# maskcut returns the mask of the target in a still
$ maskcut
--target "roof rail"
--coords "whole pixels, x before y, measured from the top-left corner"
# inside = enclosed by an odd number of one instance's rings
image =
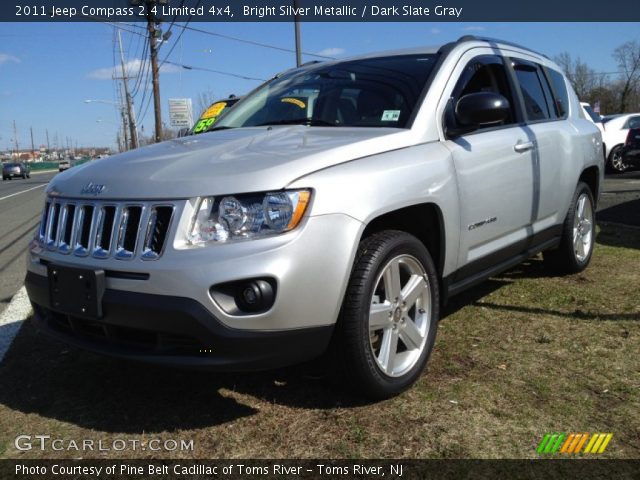
[[[542,56],[548,59],[550,59],[547,55],[536,51],[529,48],[516,43],[488,37],[484,37],[472,35],[466,35],[459,38],[455,43],[456,45],[459,44],[472,41],[482,41],[492,43],[498,43],[518,48],[532,52]]]

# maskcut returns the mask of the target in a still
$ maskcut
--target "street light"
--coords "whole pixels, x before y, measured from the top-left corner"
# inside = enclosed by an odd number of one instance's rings
[[[100,103],[114,106],[120,111],[123,123],[123,132],[125,140],[125,144],[128,144],[127,127],[128,124],[127,119],[127,114],[126,110],[124,106],[118,103],[112,101],[96,99],[85,99],[83,103]],[[131,144],[132,144],[132,148],[136,148],[139,144],[138,135],[134,112],[132,110],[132,114],[130,119],[131,123],[131,127],[130,129],[133,136]]]

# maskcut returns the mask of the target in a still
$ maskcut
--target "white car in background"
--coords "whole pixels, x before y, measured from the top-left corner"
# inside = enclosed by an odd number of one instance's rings
[[[599,114],[595,112],[589,103],[585,102],[580,102],[583,112],[588,120],[592,121],[598,128],[601,132],[604,137],[604,133],[603,118]]]
[[[603,141],[605,145],[605,154],[607,168],[612,171],[617,173],[621,173],[625,171],[626,167],[623,162],[622,151],[628,132],[630,128],[640,128],[640,113],[634,113],[620,115],[605,121],[602,125],[604,126],[603,137]]]
[[[58,166],[59,168],[59,172],[62,172],[70,168],[71,167],[71,163],[69,159],[64,159],[60,161],[59,162]]]

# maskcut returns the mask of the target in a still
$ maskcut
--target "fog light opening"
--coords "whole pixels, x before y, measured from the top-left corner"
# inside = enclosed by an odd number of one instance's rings
[[[236,304],[241,311],[254,313],[268,310],[272,306],[274,299],[274,293],[273,288],[270,283],[261,279],[241,283],[235,297]]]

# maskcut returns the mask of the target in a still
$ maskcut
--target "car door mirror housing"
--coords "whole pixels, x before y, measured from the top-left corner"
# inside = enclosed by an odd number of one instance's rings
[[[507,119],[510,113],[510,108],[509,101],[503,96],[497,93],[491,92],[477,92],[465,95],[458,100],[455,106],[455,116],[459,125],[465,127],[477,128],[499,123]]]

